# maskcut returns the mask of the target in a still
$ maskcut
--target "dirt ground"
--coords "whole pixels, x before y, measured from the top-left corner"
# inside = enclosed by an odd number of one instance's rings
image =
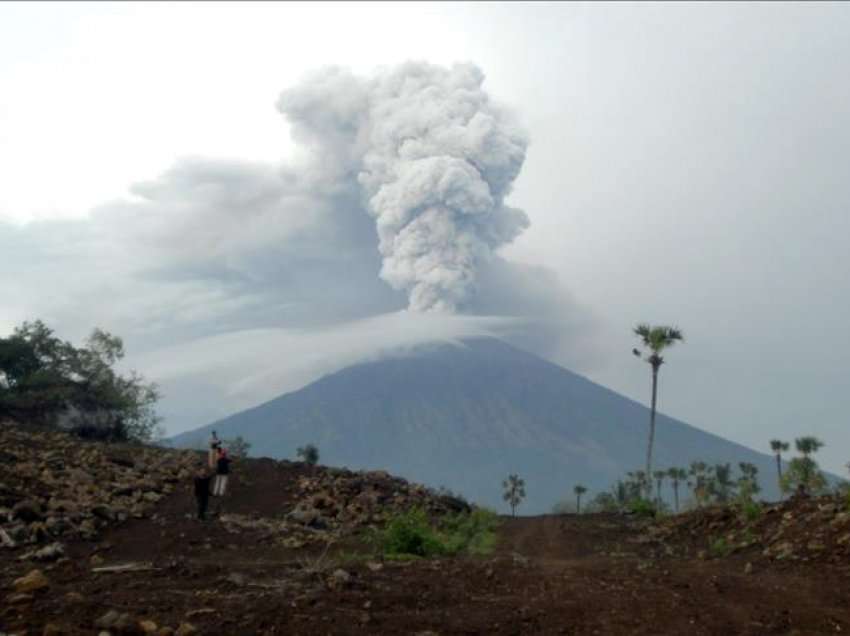
[[[545,516],[503,520],[495,553],[490,556],[396,562],[379,560],[352,539],[324,550],[319,543],[295,550],[261,527],[236,528],[219,520],[197,522],[189,483],[159,503],[155,518],[130,520],[105,532],[97,541],[74,540],[65,544],[67,558],[48,565],[19,561],[20,551],[0,550],[0,634],[57,634],[142,633],[141,620],[150,633],[249,634],[644,634],[832,634],[850,631],[850,573],[846,564],[754,560],[745,552],[714,559],[696,555],[691,545],[648,541],[643,521],[619,515]],[[296,464],[285,470],[269,459],[242,463],[221,512],[256,518],[278,518],[294,505],[291,485],[299,469]],[[51,584],[30,599],[15,598],[12,581],[35,568],[41,569]],[[103,630],[96,623],[110,610],[128,615],[116,626]],[[92,568],[135,563],[136,571],[94,572]]]

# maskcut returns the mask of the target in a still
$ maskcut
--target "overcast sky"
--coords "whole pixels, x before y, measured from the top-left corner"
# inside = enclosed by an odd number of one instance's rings
[[[850,305],[850,219],[850,4],[593,4],[1,3],[0,12],[0,331],[7,333],[23,319],[42,317],[63,337],[78,340],[96,324],[125,337],[130,364],[163,385],[168,429],[175,433],[303,385],[320,374],[408,342],[488,333],[503,336],[645,404],[649,398],[650,369],[631,356],[631,328],[639,321],[679,325],[687,341],[670,352],[661,373],[660,409],[694,425],[765,451],[769,438],[816,434],[828,444],[819,454],[826,468],[846,474],[850,443],[848,374]],[[402,197],[429,184],[441,191],[456,216],[419,214],[429,201]],[[457,129],[452,119],[473,111],[478,133]],[[458,152],[475,171],[429,158]],[[413,102],[396,96],[412,82],[422,85]],[[415,233],[398,224],[405,214],[418,214]],[[412,129],[425,131],[397,154]]]

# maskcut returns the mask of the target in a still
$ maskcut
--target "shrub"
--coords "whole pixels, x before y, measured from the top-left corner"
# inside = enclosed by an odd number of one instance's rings
[[[317,447],[313,444],[308,444],[304,446],[296,449],[296,456],[300,457],[303,461],[310,465],[314,465],[318,463],[319,457],[319,452]]]
[[[402,557],[406,556],[427,557],[465,553],[478,555],[491,553],[496,541],[495,529],[498,524],[498,516],[494,512],[484,509],[476,509],[469,513],[459,513],[445,517],[439,525],[432,524],[424,510],[415,508],[398,514],[389,519],[384,529],[377,532],[371,537],[371,541],[380,552],[389,557]]]
[[[423,510],[417,508],[394,516],[388,522],[380,538],[384,554],[390,555],[411,555],[425,557],[443,554],[445,549],[436,532],[430,524],[426,514]]]
[[[727,556],[731,553],[732,549],[723,537],[719,537],[710,541],[709,548],[709,552],[712,557],[719,558]]]
[[[650,500],[642,498],[638,498],[629,502],[628,509],[631,513],[639,516],[656,517],[657,511],[655,504]]]
[[[447,517],[441,525],[444,546],[448,554],[468,553],[478,555],[489,554],[494,549],[496,541],[495,531],[499,524],[498,515],[493,511],[482,508],[477,508],[468,513],[460,513]]]
[[[740,510],[742,515],[748,522],[752,522],[758,519],[762,514],[762,507],[757,503],[753,501],[746,501],[740,504]]]

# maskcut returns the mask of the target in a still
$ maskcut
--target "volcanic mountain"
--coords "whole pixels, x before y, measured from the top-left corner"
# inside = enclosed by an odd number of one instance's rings
[[[240,435],[252,444],[252,453],[291,459],[297,447],[312,443],[319,447],[322,464],[385,470],[435,487],[444,486],[478,503],[501,509],[501,481],[511,472],[525,478],[527,497],[519,512],[536,513],[549,511],[555,502],[572,498],[572,486],[581,483],[589,488],[589,494],[606,489],[628,471],[644,465],[649,415],[648,408],[568,370],[492,338],[476,338],[457,343],[431,344],[343,369],[302,388],[172,439],[175,446],[201,446],[212,429],[225,439]],[[687,466],[692,461],[750,463],[757,465],[765,497],[777,497],[773,458],[666,416],[658,414],[653,467]]]

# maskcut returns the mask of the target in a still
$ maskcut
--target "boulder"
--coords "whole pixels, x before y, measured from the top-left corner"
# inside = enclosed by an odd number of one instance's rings
[[[47,578],[41,571],[36,569],[31,571],[24,576],[14,580],[13,585],[14,590],[19,593],[30,593],[40,591],[48,588],[50,584]]]
[[[42,508],[40,504],[33,500],[25,500],[17,503],[12,509],[13,517],[27,523],[44,520],[44,516]]]

